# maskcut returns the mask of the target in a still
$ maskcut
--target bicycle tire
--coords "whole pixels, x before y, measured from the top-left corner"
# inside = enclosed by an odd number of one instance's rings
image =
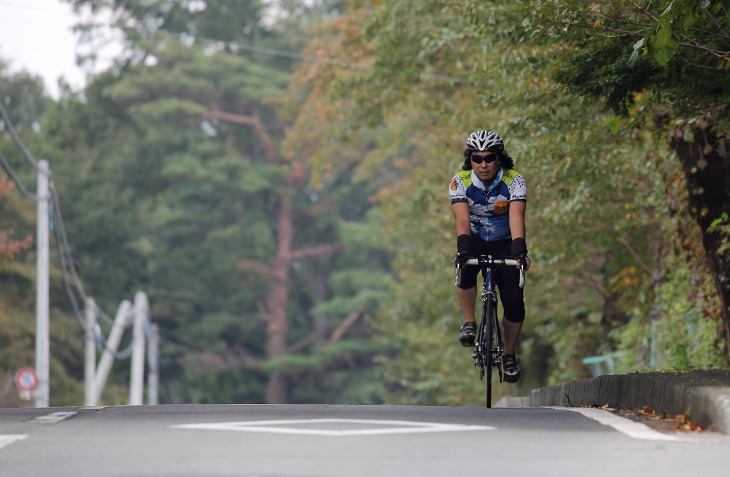
[[[492,388],[493,360],[494,341],[495,329],[495,306],[493,298],[487,298],[483,310],[483,315],[482,319],[485,326],[484,340],[482,344],[482,349],[485,354],[486,380],[486,407],[491,409],[492,403]]]

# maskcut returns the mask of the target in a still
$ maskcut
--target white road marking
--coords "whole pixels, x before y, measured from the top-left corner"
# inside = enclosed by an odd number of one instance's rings
[[[275,420],[193,424],[170,426],[174,428],[206,430],[221,430],[245,432],[258,432],[303,435],[334,436],[338,437],[349,436],[363,436],[412,433],[447,432],[480,431],[492,431],[497,429],[492,426],[460,425],[437,423],[430,423],[406,421],[343,419],[306,419],[304,420]],[[338,425],[352,425],[348,428],[340,430],[326,429],[327,425],[331,428],[333,424]],[[357,426],[389,426],[364,429],[358,429]],[[282,427],[291,425],[300,426],[315,426],[313,427]]]
[[[0,435],[0,449],[8,446],[13,443],[27,438],[29,435]]]
[[[665,441],[694,441],[694,439],[662,433],[654,430],[644,424],[618,416],[605,409],[591,408],[549,407],[553,409],[565,410],[577,412],[604,425],[611,427],[624,434],[635,439]]]
[[[73,416],[78,413],[74,411],[68,411],[66,412],[55,412],[50,414],[39,416],[33,419],[34,422],[38,422],[50,424],[60,422]]]

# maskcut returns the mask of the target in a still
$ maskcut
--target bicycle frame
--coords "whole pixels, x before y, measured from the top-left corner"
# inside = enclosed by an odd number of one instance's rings
[[[482,302],[482,315],[473,356],[474,357],[475,365],[480,367],[480,375],[482,379],[485,373],[485,366],[498,366],[499,372],[500,382],[502,382],[502,373],[501,360],[504,349],[502,340],[500,327],[497,319],[498,299],[495,288],[495,284],[493,276],[494,270],[488,266],[483,268],[484,274],[484,281],[481,294]],[[493,339],[496,333],[496,340]]]

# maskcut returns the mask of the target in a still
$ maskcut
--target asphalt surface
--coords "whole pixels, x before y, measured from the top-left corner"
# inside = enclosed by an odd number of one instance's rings
[[[710,371],[672,372],[668,373],[652,372],[601,376],[587,380],[576,380],[533,390],[528,400],[529,406],[553,406],[576,407],[603,406],[611,408],[640,410],[646,408],[654,411],[659,415],[686,415],[691,423],[715,431],[730,435],[730,370],[712,370]]]
[[[674,475],[728,476],[730,437],[719,433],[683,434],[661,434],[626,420],[599,409],[368,406],[315,405],[192,405],[184,406],[134,406],[90,408],[0,409],[0,476],[52,476],[63,477],[108,476],[139,477],[143,476],[344,477],[415,477],[467,475],[565,476],[574,474],[595,477],[625,475],[648,477]]]

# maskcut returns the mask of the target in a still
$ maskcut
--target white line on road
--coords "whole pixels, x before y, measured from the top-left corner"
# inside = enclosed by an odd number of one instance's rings
[[[66,412],[55,412],[50,414],[39,416],[33,419],[33,421],[38,422],[50,424],[60,422],[73,416],[77,414],[77,412],[70,411]]]
[[[304,435],[335,436],[361,436],[395,434],[439,432],[490,431],[497,430],[492,426],[461,425],[404,421],[374,420],[342,419],[307,419],[305,420],[276,420],[194,424],[172,426],[173,428],[207,430],[221,430],[245,432],[257,432]],[[333,426],[346,427],[340,430],[328,428]],[[308,427],[282,427],[284,426],[310,426]],[[370,428],[357,428],[363,426],[370,426]],[[371,426],[388,426],[373,428]]]
[[[8,446],[13,443],[24,439],[28,437],[28,435],[0,435],[0,449],[1,449]]]
[[[618,431],[635,439],[666,441],[694,441],[694,439],[666,434],[656,431],[641,423],[618,416],[604,409],[590,408],[549,407],[555,409],[572,411],[580,413],[589,418],[602,424],[613,428]]]

